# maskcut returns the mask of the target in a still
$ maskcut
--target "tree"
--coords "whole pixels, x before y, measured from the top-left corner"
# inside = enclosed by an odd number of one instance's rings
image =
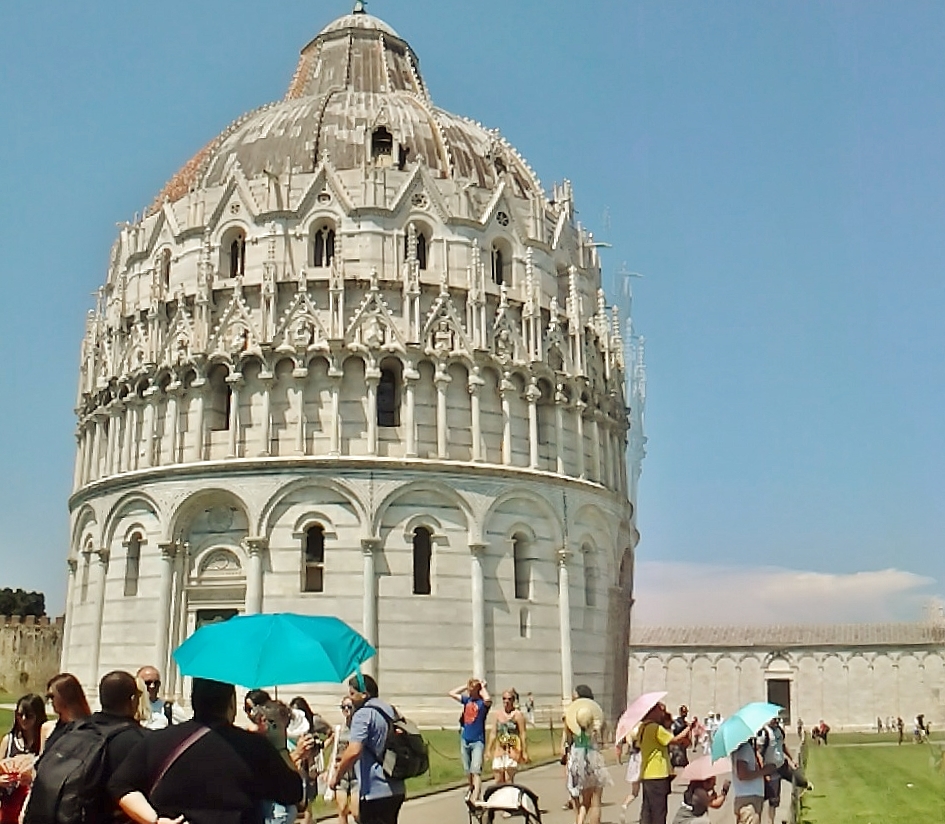
[[[40,592],[27,592],[22,589],[1,588],[0,593],[0,615],[32,616],[41,617],[45,615],[45,595]]]

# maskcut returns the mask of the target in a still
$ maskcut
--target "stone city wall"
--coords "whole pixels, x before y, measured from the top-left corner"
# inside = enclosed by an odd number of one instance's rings
[[[30,692],[44,694],[47,681],[60,670],[64,617],[59,617],[52,620],[46,617],[38,618],[31,616],[0,616],[0,691],[17,697]]]

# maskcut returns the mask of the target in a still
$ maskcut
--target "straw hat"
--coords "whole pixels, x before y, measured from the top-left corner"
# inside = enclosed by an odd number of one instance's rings
[[[603,720],[603,710],[594,700],[586,698],[578,698],[571,702],[567,708],[565,715],[565,722],[569,730],[575,734],[579,734],[582,730],[586,731],[601,725]]]

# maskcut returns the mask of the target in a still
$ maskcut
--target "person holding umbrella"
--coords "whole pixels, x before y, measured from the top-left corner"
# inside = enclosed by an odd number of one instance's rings
[[[678,734],[674,735],[671,731],[673,720],[664,703],[658,702],[644,716],[640,734],[642,801],[640,824],[666,824],[668,812],[668,798],[671,792],[672,772],[669,755],[669,747],[677,745],[688,746],[690,739],[692,723],[688,723]]]
[[[273,800],[285,805],[297,805],[303,795],[300,776],[264,737],[233,726],[236,715],[236,694],[233,685],[195,676],[192,691],[193,720],[149,733],[131,752],[119,766],[108,782],[108,790],[126,815],[136,824],[219,824],[223,822],[262,824],[262,801]]]

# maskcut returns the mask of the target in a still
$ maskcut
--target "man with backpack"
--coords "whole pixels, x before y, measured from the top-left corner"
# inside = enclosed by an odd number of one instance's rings
[[[104,824],[128,821],[106,791],[106,782],[146,733],[134,719],[140,694],[134,677],[124,671],[113,671],[104,676],[99,685],[99,694],[102,710],[85,719],[74,721],[56,739],[51,741],[37,764],[31,795],[24,817],[28,824]]]
[[[380,700],[377,682],[369,675],[358,674],[349,680],[348,691],[356,708],[351,721],[349,742],[331,778],[330,786],[333,791],[344,774],[354,765],[357,772],[359,793],[359,824],[396,824],[405,796],[404,780],[394,778],[385,771],[386,753],[389,747],[389,731],[399,717],[393,707]]]

